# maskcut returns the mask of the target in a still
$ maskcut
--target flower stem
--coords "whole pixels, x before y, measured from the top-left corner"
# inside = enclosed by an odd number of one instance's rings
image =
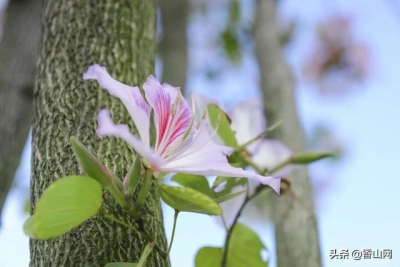
[[[234,219],[232,224],[228,230],[225,241],[224,246],[223,255],[221,265],[221,267],[228,267],[227,262],[229,247],[230,239],[231,239],[234,228],[236,225],[241,214],[248,202],[258,194],[257,192],[250,196],[251,197],[247,196],[246,197],[239,210]]]
[[[171,239],[169,246],[166,253],[168,256],[170,252],[173,244],[175,233],[176,226],[177,220],[179,213],[179,211],[177,210],[175,210],[174,217],[173,227]]]
[[[286,166],[290,164],[290,160],[291,158],[286,159],[288,160],[283,161],[270,170],[269,173],[272,174],[276,172]]]
[[[141,207],[144,203],[149,193],[150,188],[153,180],[152,177],[153,174],[151,170],[147,170],[146,172],[146,176],[141,187],[141,189],[137,200],[137,204]]]
[[[248,145],[249,145],[263,138],[270,132],[278,127],[281,123],[281,121],[278,121],[259,134],[255,137],[246,142],[238,147],[236,150],[237,151],[241,151],[246,149]]]

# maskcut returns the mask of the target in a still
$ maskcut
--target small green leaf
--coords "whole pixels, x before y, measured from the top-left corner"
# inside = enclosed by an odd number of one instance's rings
[[[227,262],[229,267],[241,267],[245,266],[258,267],[267,267],[267,262],[262,259],[261,255],[261,251],[266,249],[266,248],[256,233],[249,228],[243,224],[238,223],[234,228],[230,242]]]
[[[230,242],[227,257],[227,267],[268,267],[267,262],[262,259],[261,255],[261,251],[266,249],[266,248],[256,233],[243,224],[235,224]],[[223,249],[216,247],[203,247],[198,252],[195,259],[195,267],[220,267],[223,257]]]
[[[229,27],[224,31],[223,31],[221,35],[222,43],[224,49],[229,59],[232,63],[238,63],[240,62],[242,57],[240,44],[236,33],[234,30],[234,27]]]
[[[223,195],[225,194],[220,195],[218,194],[213,200],[218,203],[221,203],[227,201],[236,197],[246,192],[248,190],[244,190],[231,194],[227,194]]]
[[[197,253],[195,260],[195,267],[217,267],[221,266],[222,256],[223,256],[223,252],[222,248],[214,247],[202,247]]]
[[[141,170],[141,162],[140,157],[137,156],[134,163],[126,176],[123,183],[124,184],[125,192],[126,194],[132,196],[135,191],[137,185],[139,181]]]
[[[217,188],[217,186],[223,183],[225,183],[223,190],[222,189],[219,193],[219,195],[225,195],[230,194],[234,187],[242,185],[244,185],[247,183],[247,179],[245,178],[224,177],[218,177],[214,182],[213,186],[212,187],[213,189]]]
[[[138,264],[136,263],[132,263],[116,262],[112,262],[114,263],[109,263],[104,266],[107,267],[138,267]]]
[[[165,184],[160,184],[160,194],[163,201],[168,205],[174,209],[180,211],[194,212],[199,213],[213,215],[222,215],[222,209],[216,202],[206,195],[195,190],[190,188],[184,187],[169,186]]]
[[[227,115],[218,107],[214,104],[209,104],[208,107],[208,112],[210,120],[211,123],[214,128],[218,126],[217,132],[221,139],[224,141],[225,145],[229,146],[235,149],[239,147],[237,140],[236,141],[235,131],[232,130],[230,125],[230,121]],[[219,121],[219,127],[218,124],[218,119]]]
[[[176,182],[185,187],[193,189],[208,196],[216,202],[221,203],[231,199],[247,191],[245,190],[233,194],[229,194],[231,190],[224,190],[221,192],[215,192],[211,189],[207,180],[204,176],[185,174],[180,173],[175,175],[172,180]],[[232,178],[235,179],[237,178]]]
[[[193,189],[206,195],[212,198],[214,198],[215,194],[215,192],[211,189],[207,180],[204,176],[195,175],[179,173],[172,178],[173,182],[174,181],[185,187],[187,187]]]
[[[80,165],[87,175],[98,182],[107,189],[119,204],[123,207],[127,204],[122,194],[123,186],[120,180],[110,171],[104,166],[102,162],[98,159],[81,143],[75,138],[71,138],[72,148],[78,161]]]
[[[230,22],[230,26],[235,26],[235,24],[239,21],[241,13],[241,10],[239,1],[235,0],[237,1],[232,1],[231,5],[230,6]]]
[[[25,233],[31,237],[42,239],[47,239],[59,236],[65,233],[97,214],[101,206],[102,200],[102,189],[99,183],[87,177],[77,176],[69,176],[58,180],[52,184],[44,191],[37,204],[33,215],[25,222],[24,227]]]
[[[34,225],[35,217],[36,216],[32,215],[24,222],[23,227],[25,234],[29,236],[31,238],[35,238],[34,229]]]
[[[333,157],[334,155],[330,153],[320,153],[312,152],[308,152],[306,153],[302,153],[294,154],[290,159],[290,163],[295,164],[307,164],[329,157]]]

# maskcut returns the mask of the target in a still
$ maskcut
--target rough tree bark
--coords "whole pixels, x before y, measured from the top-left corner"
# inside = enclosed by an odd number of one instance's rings
[[[297,114],[294,87],[294,81],[290,70],[284,59],[280,45],[276,14],[276,0],[260,0],[257,9],[255,29],[256,47],[256,55],[259,63],[262,91],[265,108],[265,115],[268,122],[283,121],[281,125],[271,133],[270,138],[279,139],[295,152],[305,151],[305,137]],[[312,189],[306,168],[298,168],[290,177],[292,189],[300,201],[296,201],[288,194],[272,198],[272,206],[275,222],[278,267],[321,267],[320,252],[315,214],[313,212],[313,202]]]
[[[123,177],[133,161],[133,151],[123,142],[114,138],[99,139],[95,135],[97,112],[102,108],[109,107],[116,122],[132,124],[129,115],[118,99],[112,97],[92,81],[82,81],[82,74],[92,63],[98,63],[107,67],[111,75],[125,83],[135,85],[142,84],[147,76],[153,72],[154,65],[155,3],[149,0],[89,0],[44,0],[42,38],[39,59],[37,82],[34,93],[34,106],[31,189],[31,200],[33,209],[43,190],[56,180],[67,175],[81,173],[70,146],[70,137],[75,136],[103,161],[108,168],[115,172],[117,176]],[[102,267],[109,262],[136,262],[147,242],[139,235],[98,215],[60,238],[44,241],[30,240],[31,266],[79,266]],[[153,188],[146,201],[144,221],[145,228],[154,236],[160,247],[165,248],[165,241],[160,202],[156,188]],[[103,208],[123,220],[132,220],[119,209],[119,205],[105,192]],[[169,261],[160,257],[157,252],[151,253],[146,266],[169,266]]]
[[[185,93],[187,77],[188,61],[187,36],[186,32],[187,28],[187,20],[189,9],[189,0],[159,0],[159,4],[161,11],[163,33],[162,40],[160,44],[160,48],[163,62],[163,81],[175,86],[180,86],[183,94]]]
[[[2,40],[0,46],[0,154],[0,171],[1,175],[0,184],[0,216],[7,195],[11,187],[15,172],[19,165],[21,155],[27,139],[32,117],[32,98],[40,32],[40,20],[41,0],[11,0],[8,5],[6,15]]]

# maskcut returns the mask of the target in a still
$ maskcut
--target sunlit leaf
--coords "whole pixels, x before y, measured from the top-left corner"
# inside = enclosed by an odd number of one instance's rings
[[[195,259],[195,267],[217,267],[221,266],[221,263],[223,252],[222,248],[214,247],[202,247],[198,252]]]
[[[185,187],[193,189],[206,195],[218,203],[221,203],[234,198],[240,195],[247,191],[245,190],[236,193],[230,194],[231,190],[224,190],[220,192],[216,192],[211,189],[207,180],[204,176],[185,174],[176,174],[172,180],[176,182]],[[233,182],[234,185],[238,183]],[[235,179],[237,178],[232,178]]]
[[[266,249],[264,245],[256,233],[246,226],[242,224],[237,224],[233,230],[231,239],[229,245],[229,249],[226,262],[228,267],[268,267],[268,262],[263,260],[261,256],[261,252]],[[203,247],[198,252],[195,259],[195,267],[220,267],[223,259],[223,248],[213,247]]]
[[[123,207],[127,204],[122,194],[122,188],[123,190],[122,182],[109,170],[104,166],[102,162],[98,159],[81,143],[75,138],[71,138],[72,148],[79,163],[79,164],[88,176],[94,179],[106,188],[121,206]]]
[[[213,199],[215,202],[220,203],[227,201],[236,197],[246,192],[248,190],[244,190],[231,194],[216,194],[218,195],[214,198]]]
[[[87,177],[77,176],[69,176],[58,180],[52,184],[44,191],[37,204],[33,215],[25,222],[24,227],[25,233],[31,237],[39,239],[47,239],[61,235],[65,233],[97,214],[101,206],[102,200],[102,189],[100,184],[94,180]]]
[[[32,215],[24,222],[23,227],[25,234],[31,238],[35,238],[34,227],[35,215]]]
[[[204,176],[197,175],[185,174],[180,173],[175,175],[172,179],[174,181],[185,187],[187,187],[193,189],[202,193],[212,198],[214,197],[214,191],[211,189],[207,180]]]
[[[330,153],[321,153],[311,152],[307,152],[305,153],[298,153],[294,155],[290,158],[290,163],[295,164],[307,164],[329,157],[333,157],[334,155]]]
[[[140,157],[136,157],[134,164],[133,164],[125,178],[123,184],[124,184],[125,192],[128,195],[133,195],[134,192],[139,181],[141,170],[141,162]]]
[[[174,209],[179,211],[183,211],[199,213],[213,215],[222,215],[222,209],[216,202],[206,195],[195,190],[190,188],[184,187],[169,186],[161,183],[160,188],[160,194],[163,201],[168,205]]]
[[[261,251],[266,250],[266,248],[256,233],[252,230],[243,224],[238,223],[234,228],[230,242],[227,262],[229,267],[241,267],[245,266],[260,267],[267,267],[267,261],[264,261],[261,256]]]
[[[211,123],[213,127],[218,127],[217,133],[227,146],[229,146],[235,149],[239,147],[238,143],[236,139],[235,132],[231,128],[229,119],[227,115],[218,107],[214,104],[209,104],[208,107],[208,112],[210,120]],[[219,122],[219,127],[218,124],[218,120]]]
[[[247,183],[247,179],[243,178],[225,177],[217,177],[217,178],[214,182],[212,188],[215,189],[222,184],[223,184],[223,189],[219,191],[221,195],[225,195],[230,194],[234,187],[244,185]]]

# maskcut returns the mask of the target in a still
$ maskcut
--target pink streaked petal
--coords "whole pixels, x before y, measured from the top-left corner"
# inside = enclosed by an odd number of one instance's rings
[[[134,87],[126,85],[112,78],[107,71],[106,68],[101,66],[96,63],[88,68],[87,72],[83,74],[83,80],[92,79],[97,80],[98,84],[105,89],[112,95],[119,98],[127,109],[137,128],[140,136],[144,144],[149,145],[149,134],[150,112],[151,108],[144,100],[140,92],[138,87]]]
[[[146,94],[146,98],[155,111],[155,121],[157,133],[156,150],[160,155],[167,154],[170,147],[181,141],[187,130],[190,124],[192,114],[188,104],[181,94],[178,87],[174,87],[165,83],[161,85],[153,76],[149,76],[146,82],[143,86]]]
[[[150,147],[146,145],[140,140],[131,133],[127,125],[121,124],[115,125],[111,118],[109,110],[103,108],[98,114],[98,128],[96,133],[100,137],[110,136],[114,136],[122,139],[130,145],[131,145],[134,150],[150,163],[153,167],[157,167],[165,163],[164,159],[157,155]]]

